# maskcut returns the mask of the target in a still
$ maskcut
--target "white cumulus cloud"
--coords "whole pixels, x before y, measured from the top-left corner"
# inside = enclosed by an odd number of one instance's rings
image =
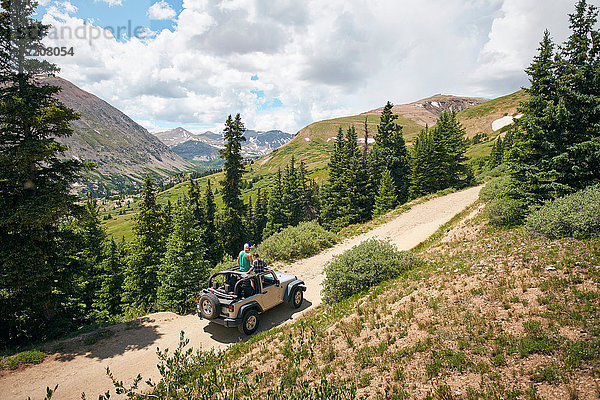
[[[148,17],[153,20],[166,20],[173,19],[176,15],[175,10],[165,0],[161,0],[152,5],[148,10]]]
[[[94,2],[102,2],[107,3],[110,7],[115,6],[121,6],[123,0],[94,0]]]

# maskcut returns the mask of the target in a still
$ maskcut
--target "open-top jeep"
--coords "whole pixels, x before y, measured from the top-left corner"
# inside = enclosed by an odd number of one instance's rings
[[[257,331],[259,320],[259,314],[284,302],[288,302],[292,308],[299,308],[303,301],[303,293],[306,289],[304,282],[293,275],[269,270],[257,274],[253,273],[240,272],[238,267],[213,274],[208,281],[208,287],[200,292],[197,306],[198,316],[227,327],[237,326],[242,333],[249,335]]]

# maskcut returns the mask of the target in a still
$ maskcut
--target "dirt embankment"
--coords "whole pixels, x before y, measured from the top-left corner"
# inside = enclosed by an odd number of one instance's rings
[[[109,366],[115,377],[130,383],[139,373],[146,379],[158,380],[156,349],[176,348],[179,338],[180,331],[184,331],[192,347],[206,349],[213,348],[222,349],[233,343],[245,339],[236,330],[210,324],[194,315],[179,316],[172,313],[155,313],[134,321],[111,327],[105,336],[96,338],[90,334],[54,344],[48,349],[54,353],[41,364],[21,370],[0,372],[0,398],[5,399],[24,399],[30,396],[34,399],[44,398],[46,386],[54,387],[57,383],[59,387],[53,399],[78,399],[84,391],[88,398],[95,398],[112,387],[105,368]],[[299,312],[294,312],[285,305],[279,306],[261,316],[261,331],[299,317],[304,311],[321,303],[320,294],[324,265],[335,256],[372,237],[387,238],[399,248],[405,250],[410,249],[426,239],[455,215],[476,201],[481,187],[474,187],[416,205],[396,218],[370,231],[347,240],[313,257],[296,262],[284,269],[297,275],[306,282],[308,289],[305,295],[305,301]],[[110,396],[115,397],[113,390]]]

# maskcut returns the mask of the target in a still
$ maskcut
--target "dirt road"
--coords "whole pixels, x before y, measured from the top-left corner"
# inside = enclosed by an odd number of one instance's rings
[[[245,339],[236,330],[210,324],[194,315],[179,316],[171,313],[156,313],[132,322],[121,324],[110,328],[112,334],[93,343],[92,336],[77,337],[57,344],[49,349],[56,352],[42,363],[19,371],[0,371],[0,399],[39,399],[45,396],[45,387],[59,385],[54,399],[79,399],[84,390],[88,399],[94,399],[112,387],[105,372],[107,365],[119,380],[130,382],[140,372],[145,380],[150,377],[155,381],[158,379],[156,347],[174,349],[177,345],[180,331],[184,330],[194,348],[225,348],[230,344]],[[297,275],[307,283],[304,306],[294,312],[285,304],[267,312],[261,318],[261,331],[299,317],[304,311],[321,303],[320,291],[323,278],[323,267],[335,255],[340,254],[365,240],[373,237],[388,238],[400,249],[408,250],[425,240],[441,226],[476,200],[481,187],[475,187],[431,200],[413,207],[393,220],[370,231],[347,240],[313,257],[296,262],[285,269]],[[113,390],[110,397],[115,398]]]

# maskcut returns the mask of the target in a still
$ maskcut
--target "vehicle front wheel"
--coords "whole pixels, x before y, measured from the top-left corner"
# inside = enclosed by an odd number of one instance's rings
[[[241,325],[238,326],[239,331],[244,334],[249,335],[253,334],[258,329],[259,321],[259,317],[257,311],[252,309],[245,312],[243,316]]]
[[[292,292],[291,294],[290,303],[291,308],[296,309],[300,307],[302,305],[303,301],[303,292],[300,288],[296,287]]]

